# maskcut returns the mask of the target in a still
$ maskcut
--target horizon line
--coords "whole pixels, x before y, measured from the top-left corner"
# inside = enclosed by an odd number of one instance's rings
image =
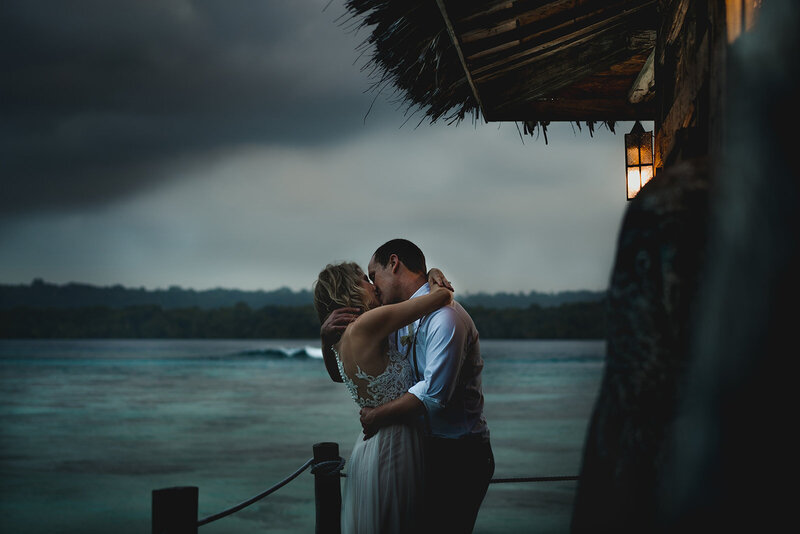
[[[151,292],[177,290],[198,292],[215,291],[233,291],[253,293],[267,293],[285,290],[295,293],[311,293],[310,288],[294,289],[286,285],[277,287],[273,289],[245,289],[217,286],[201,289],[173,284],[163,287],[127,286],[121,283],[103,285],[87,282],[79,282],[73,281],[61,283],[48,281],[41,277],[35,277],[29,282],[8,282],[0,281],[0,286],[19,286],[32,287],[38,282],[44,285],[63,286],[75,285],[86,286],[103,289],[108,289],[120,287],[127,290],[143,290]],[[550,291],[545,291],[533,289],[529,290],[505,291],[506,290],[493,291],[483,290],[458,292],[465,296],[506,294],[513,295],[536,293],[546,295],[554,295],[562,293],[583,292],[590,292],[597,293],[606,292],[608,288],[598,289],[582,288],[578,289],[566,289]]]

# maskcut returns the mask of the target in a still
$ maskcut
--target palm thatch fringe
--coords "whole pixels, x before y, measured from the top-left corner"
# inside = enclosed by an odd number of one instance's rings
[[[523,133],[531,136],[535,135],[538,137],[540,133],[544,138],[546,144],[548,144],[547,131],[550,121],[523,121]],[[591,138],[598,123],[613,133],[617,133],[615,131],[616,121],[584,121],[584,123],[587,127]],[[582,130],[581,123],[580,121],[572,121],[572,124],[576,125],[579,131]]]
[[[368,71],[374,81],[368,89],[378,96],[388,90],[395,102],[405,107],[406,114],[423,113],[422,123],[426,118],[432,123],[442,119],[449,124],[457,124],[470,114],[474,123],[481,118],[481,112],[473,94],[454,45],[448,34],[445,22],[436,2],[431,0],[346,0],[345,6],[351,18],[340,22],[356,31],[372,26],[371,33],[357,48],[361,56],[369,54],[369,58],[361,69]],[[541,129],[546,144],[549,121],[522,121],[525,135],[538,136]],[[592,136],[597,121],[584,121]],[[605,127],[614,133],[614,121],[601,122]],[[581,130],[581,122],[574,122]]]
[[[424,111],[424,115],[432,122],[443,119],[450,123],[459,122],[470,114],[477,120],[479,111],[438,7],[435,1],[347,0],[345,6],[357,23],[358,28],[374,26],[369,36],[359,45],[358,50],[363,54],[371,50],[369,59],[362,69],[369,71],[374,80],[369,90],[381,93],[390,88],[406,106],[408,111]]]

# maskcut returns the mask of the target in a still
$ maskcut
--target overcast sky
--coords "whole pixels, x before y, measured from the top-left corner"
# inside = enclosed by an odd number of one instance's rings
[[[606,289],[618,232],[624,210],[623,135],[632,125],[619,122],[616,135],[601,128],[591,135],[568,124],[552,124],[545,139],[521,136],[513,123],[420,124],[389,96],[369,92],[370,78],[356,49],[368,32],[349,32],[337,19],[345,13],[340,0],[282,0],[113,0],[6,0],[0,4],[0,283],[28,283],[37,276],[48,281],[155,288],[177,285],[199,289],[218,287],[248,289],[309,288],[322,266],[331,261],[354,260],[365,266],[376,246],[393,237],[407,237],[421,246],[431,266],[442,267],[459,292]]]

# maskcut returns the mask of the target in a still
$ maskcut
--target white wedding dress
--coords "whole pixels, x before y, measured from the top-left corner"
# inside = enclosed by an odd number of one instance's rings
[[[362,534],[407,533],[417,531],[418,509],[421,504],[423,466],[421,432],[411,425],[396,424],[382,428],[373,436],[365,440],[363,433],[359,434],[348,462],[344,482],[341,525],[343,534]],[[353,377],[346,374],[340,356],[336,353],[339,370],[344,382],[356,403],[361,407],[376,407],[403,395],[414,382],[411,364],[405,356],[394,348],[389,348],[388,365],[382,373],[376,376],[370,376],[357,367]]]

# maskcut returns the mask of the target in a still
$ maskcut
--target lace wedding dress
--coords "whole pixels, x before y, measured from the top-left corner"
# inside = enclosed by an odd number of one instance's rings
[[[372,534],[415,532],[419,516],[418,508],[421,504],[423,467],[421,435],[417,428],[402,423],[381,428],[374,436],[365,440],[363,433],[359,434],[348,462],[347,475],[344,482],[341,525],[343,534],[361,533]],[[339,354],[335,351],[340,373],[355,402],[361,407],[376,407],[403,395],[414,382],[412,366],[405,356],[394,348],[389,348],[387,369],[375,377],[364,373],[357,365],[355,373],[351,376],[346,373]]]

